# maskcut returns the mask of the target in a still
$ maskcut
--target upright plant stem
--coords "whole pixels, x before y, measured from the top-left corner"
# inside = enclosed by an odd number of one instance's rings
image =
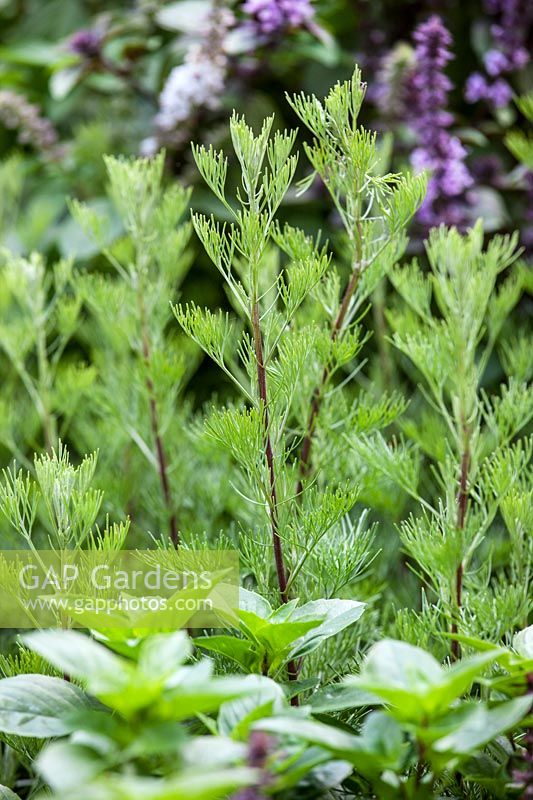
[[[269,501],[270,517],[275,563],[279,589],[282,603],[288,603],[287,584],[287,575],[284,561],[282,543],[279,531],[279,523],[277,507],[278,503],[277,496],[275,468],[269,426],[269,417],[266,372],[264,364],[262,339],[259,315],[259,301],[254,300],[252,308],[252,321],[254,345],[256,358],[259,395],[262,406],[264,428],[265,432],[265,453],[269,477],[270,496]]]
[[[46,450],[50,454],[57,443],[57,438],[56,421],[50,407],[50,371],[47,352],[46,333],[43,324],[40,324],[37,333],[37,352],[38,374],[39,394],[40,406]]]
[[[373,305],[373,310],[374,328],[376,333],[377,345],[382,376],[382,389],[388,389],[392,386],[393,376],[392,362],[389,342],[387,340],[387,326],[384,311],[386,298],[384,281],[382,280],[374,292],[372,307]]]
[[[151,349],[145,309],[141,287],[137,291],[141,331],[142,353],[146,371],[145,383],[148,391],[151,428],[155,446],[159,477],[165,507],[168,515],[169,533],[171,541],[176,549],[179,545],[179,537],[176,513],[174,509],[169,479],[166,452],[161,434],[158,408],[154,385],[151,376]]]
[[[303,482],[309,475],[311,464],[311,454],[316,422],[323,400],[323,393],[331,372],[331,365],[326,363],[319,382],[312,394],[311,403],[300,455],[299,468],[299,477],[296,489],[296,496],[301,497],[303,489]],[[333,323],[330,336],[332,343],[336,340],[342,330],[347,313],[353,296],[357,288],[362,271],[361,244],[358,245],[358,253],[349,282],[345,290],[337,316]]]
[[[457,528],[461,531],[464,529],[468,505],[468,477],[469,473],[471,456],[470,449],[470,437],[468,427],[463,420],[463,448],[461,459],[459,485],[457,496]],[[459,615],[462,605],[462,596],[464,565],[462,560],[456,571],[455,583],[456,605],[456,611]],[[460,643],[455,639],[453,639],[451,649],[452,659],[457,660],[460,656]],[[458,630],[457,619],[452,622],[451,631],[452,635],[457,634]]]
[[[265,453],[269,477],[269,487],[270,491],[269,504],[271,529],[276,570],[280,596],[282,604],[286,604],[289,599],[287,587],[288,579],[283,553],[283,546],[279,531],[278,504],[274,459],[269,428],[268,393],[267,388],[266,371],[264,363],[262,337],[260,325],[260,314],[258,301],[254,300],[252,307],[252,322],[254,345],[256,358],[259,395],[263,414]],[[289,682],[297,679],[299,673],[300,665],[297,661],[290,661],[287,666]],[[298,706],[298,698],[295,694],[291,699],[291,705]]]

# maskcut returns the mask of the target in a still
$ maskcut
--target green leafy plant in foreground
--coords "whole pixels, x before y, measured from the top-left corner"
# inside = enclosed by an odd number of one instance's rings
[[[169,558],[199,540],[221,547],[238,541],[243,564],[240,608],[232,630],[146,635],[132,624],[130,630],[42,631],[23,637],[19,654],[0,658],[0,798],[47,796],[76,800],[223,798],[238,800],[321,798],[512,798],[531,791],[532,662],[530,629],[532,553],[530,354],[527,335],[509,319],[531,277],[512,236],[485,241],[480,224],[464,235],[444,228],[431,232],[427,245],[428,263],[401,263],[407,244],[405,228],[423,198],[425,176],[382,174],[383,150],[375,136],[357,124],[365,89],[357,69],[351,81],[336,85],[323,101],[302,95],[289,101],[313,137],[304,150],[330,195],[343,227],[334,248],[278,220],[297,168],[295,132],[275,132],[271,117],[257,134],[236,114],[229,123],[239,182],[232,188],[229,162],[221,151],[194,147],[195,160],[226,222],[194,212],[192,226],[225,282],[232,313],[175,299],[189,262],[189,226],[181,222],[189,198],[185,189],[163,189],[163,159],[107,160],[109,194],[120,219],[121,233],[112,235],[90,205],[71,203],[74,215],[93,237],[116,272],[102,275],[60,265],[53,280],[38,257],[18,260],[7,254],[0,279],[10,290],[1,297],[7,344],[17,339],[21,357],[1,359],[11,394],[26,383],[31,423],[19,448],[15,425],[4,425],[2,442],[31,472],[5,471],[0,494],[3,516],[25,547],[114,550],[124,545],[129,523],[97,527],[107,509],[133,518],[134,537],[158,527]],[[399,390],[389,394],[361,373],[367,341],[365,311],[385,279],[394,286],[385,318],[402,372],[417,389],[409,405]],[[193,351],[172,320],[172,311],[186,335],[209,356],[235,391],[234,399],[195,415],[183,397]],[[12,276],[40,262],[37,298],[47,321],[38,346],[27,298]],[[424,584],[421,603],[406,591],[410,608],[399,602],[404,563],[394,545],[391,517],[396,520],[408,564]],[[62,383],[71,350],[81,345],[90,356],[84,380]],[[93,454],[77,463],[58,439],[66,431],[79,453],[100,447],[100,469]],[[384,570],[372,572],[376,523],[381,521]],[[49,450],[27,464],[27,448],[41,438]],[[57,336],[61,315],[72,313],[68,340]],[[229,510],[228,534],[217,534],[217,520]],[[39,378],[39,348],[44,349],[46,381]],[[506,380],[496,395],[490,388],[503,372]],[[20,331],[31,330],[26,351]],[[392,576],[381,598],[382,576]]]
[[[191,662],[192,643],[184,633],[156,635],[129,644],[120,655],[79,633],[46,631],[26,635],[25,643],[77,683],[46,675],[20,675],[0,680],[0,728],[6,735],[60,739],[45,746],[35,762],[38,773],[58,797],[80,800],[87,798],[221,798],[240,786],[260,787],[261,793],[276,795],[306,787],[309,796],[319,796],[324,788],[346,782],[346,790],[360,796],[430,798],[453,787],[459,772],[468,783],[477,766],[476,758],[485,744],[507,732],[518,731],[533,703],[531,695],[502,700],[500,688],[493,697],[462,699],[474,684],[493,686],[484,676],[498,664],[510,677],[515,664],[531,661],[530,647],[525,656],[494,648],[445,668],[421,648],[387,639],[372,647],[358,675],[344,680],[342,702],[330,703],[329,714],[313,720],[314,706],[291,710],[284,692],[272,679],[258,676],[214,677],[210,661]],[[330,716],[332,710],[349,706],[358,707],[387,706],[368,713],[358,731]],[[500,787],[511,780],[505,771],[499,777]],[[257,738],[260,731],[269,734],[268,739]],[[529,631],[521,635],[528,642]]]
[[[213,664],[208,661],[191,662],[192,642],[184,633],[152,636],[123,646],[126,655],[119,655],[81,634],[70,631],[46,631],[25,636],[26,644],[84,687],[52,676],[20,675],[0,680],[0,730],[12,736],[46,739],[52,736],[60,740],[44,746],[36,761],[37,772],[52,789],[54,798],[107,798],[209,798],[224,797],[237,787],[259,785],[262,779],[260,765],[250,766],[254,735],[251,727],[257,719],[288,710],[288,702],[281,688],[267,677],[213,676]],[[316,797],[327,784],[336,785],[349,771],[348,765],[336,762],[323,774],[319,772],[331,758],[322,748],[282,748],[277,753],[272,740],[265,749],[265,767],[269,772],[269,793],[276,794],[296,786],[305,778],[308,789],[314,784]]]
[[[402,253],[406,242],[404,229],[423,197],[425,179],[379,174],[376,137],[357,125],[365,90],[358,69],[351,80],[336,86],[321,105],[316,98],[296,98],[292,105],[317,137],[306,151],[313,166],[326,182],[345,224],[351,271],[347,288],[340,294],[340,278],[325,247],[296,228],[277,225],[276,214],[296,171],[297,157],[292,154],[296,132],[272,132],[273,119],[267,119],[258,135],[236,114],[230,121],[231,139],[242,177],[234,202],[227,191],[227,159],[223,153],[201,147],[193,150],[199,171],[232,222],[223,225],[201,214],[193,214],[193,225],[211,260],[223,276],[237,320],[221,310],[216,313],[189,303],[173,308],[180,325],[214,361],[239,390],[245,404],[214,409],[205,422],[209,437],[225,446],[241,469],[240,493],[250,504],[241,529],[247,536],[241,548],[256,586],[271,586],[270,565],[263,555],[268,542],[264,517],[269,528],[278,598],[292,610],[291,598],[303,594],[317,599],[330,582],[327,575],[337,573],[336,591],[344,591],[368,565],[372,532],[361,526],[350,540],[355,525],[348,514],[360,496],[354,476],[344,485],[332,476],[331,481],[311,480],[311,445],[321,405],[336,375],[352,367],[365,339],[356,319],[373,288]],[[346,546],[347,562],[339,571],[328,543],[344,538],[354,546]],[[294,679],[300,667],[291,659],[288,672]],[[288,622],[289,609],[273,613]],[[330,416],[328,424],[332,429],[340,423]],[[378,413],[374,427],[381,426]]]
[[[383,640],[370,650],[358,676],[346,679],[346,686],[367,691],[374,695],[376,700],[387,703],[387,710],[374,711],[367,716],[358,735],[317,722],[290,717],[269,719],[257,723],[258,728],[290,738],[302,739],[326,749],[335,757],[349,761],[370,785],[377,797],[434,798],[438,786],[443,793],[454,785],[454,773],[458,770],[468,780],[471,757],[496,737],[520,725],[530,710],[533,700],[529,695],[507,701],[459,700],[475,682],[481,681],[488,666],[506,658],[505,653],[494,649],[444,668],[429,654],[421,649],[399,641]]]
[[[80,681],[92,699],[73,683],[58,678],[36,675],[20,675],[0,681],[1,708],[0,729],[9,734],[42,738],[68,737],[46,747],[37,759],[36,769],[58,798],[93,798],[178,797],[215,798],[254,780],[254,772],[245,766],[238,766],[243,748],[229,741],[215,740],[210,751],[213,759],[207,772],[204,753],[201,769],[194,765],[202,738],[191,737],[182,722],[196,715],[214,712],[225,702],[246,693],[242,678],[214,678],[209,662],[185,665],[191,651],[191,644],[185,633],[153,636],[131,653],[136,660],[123,658],[78,632],[37,632],[26,637],[26,643],[74,680]]]
[[[419,509],[400,524],[400,537],[417,573],[429,589],[433,600],[419,620],[411,618],[413,638],[450,627],[451,633],[464,632],[499,640],[527,621],[531,607],[532,543],[531,468],[532,440],[524,433],[533,416],[533,394],[521,364],[520,346],[508,343],[500,358],[507,375],[498,395],[489,395],[482,384],[505,321],[530,280],[528,269],[518,261],[517,236],[494,237],[484,250],[482,226],[478,223],[466,236],[445,227],[432,231],[426,248],[431,272],[424,274],[416,262],[392,270],[391,279],[404,304],[389,313],[393,343],[403,356],[406,370],[415,369],[425,407],[424,426],[406,420],[405,431],[415,440],[417,448],[401,445],[406,459],[398,459],[394,446],[378,434],[365,437],[346,436],[359,457],[392,480],[415,499]],[[509,560],[491,570],[491,534],[500,527],[505,524]],[[419,451],[424,454],[436,479],[436,492],[429,494],[430,482],[419,485]],[[452,656],[458,657],[459,641],[452,639]]]
[[[274,610],[264,598],[256,593],[241,589],[238,613],[243,640],[221,634],[195,638],[195,644],[208,651],[220,654],[238,663],[244,671],[276,676],[282,667],[301,658],[314,650],[327,639],[337,634],[357,621],[364,610],[364,603],[351,600],[325,600],[311,601],[300,606],[294,600]]]

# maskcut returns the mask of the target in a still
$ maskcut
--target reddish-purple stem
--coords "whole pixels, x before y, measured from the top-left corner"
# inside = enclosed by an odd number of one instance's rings
[[[163,499],[168,516],[169,534],[172,543],[177,549],[180,541],[176,514],[174,510],[169,478],[166,453],[160,430],[159,416],[154,384],[151,375],[151,352],[143,299],[139,291],[139,305],[141,324],[142,352],[146,371],[145,383],[148,391],[151,428],[155,446],[157,465]]]
[[[468,474],[470,466],[470,451],[468,441],[468,432],[465,426],[464,430],[465,438],[465,443],[461,459],[459,487],[457,498],[457,527],[460,531],[464,529],[468,504]],[[455,582],[456,602],[456,611],[459,615],[462,605],[462,595],[464,568],[462,560],[457,569]],[[457,660],[460,656],[460,643],[453,638],[451,650],[453,660]],[[455,636],[458,632],[457,618],[452,623],[451,632]]]
[[[281,599],[284,604],[288,602],[287,585],[287,576],[284,561],[282,543],[279,532],[278,507],[274,460],[269,429],[269,419],[266,371],[264,363],[262,339],[259,316],[259,305],[257,301],[253,304],[252,313],[252,322],[254,343],[256,358],[259,393],[262,409],[265,434],[265,453],[269,477],[270,497],[269,502],[271,529],[276,570]]]
[[[279,531],[278,504],[274,459],[269,428],[268,394],[267,389],[266,369],[264,364],[263,347],[260,323],[259,303],[255,301],[252,307],[252,323],[254,344],[256,359],[259,394],[263,415],[263,422],[265,434],[265,454],[269,478],[269,485],[270,495],[269,499],[270,519],[276,571],[282,605],[289,601],[287,587],[287,574],[284,560],[282,542]],[[290,661],[287,666],[289,682],[297,679],[300,665],[294,661]],[[291,705],[298,706],[298,699],[295,694],[291,699]]]

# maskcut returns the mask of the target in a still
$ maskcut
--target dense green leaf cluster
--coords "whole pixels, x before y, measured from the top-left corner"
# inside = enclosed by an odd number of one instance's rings
[[[164,180],[164,155],[148,159],[105,158],[111,218],[88,202],[70,201],[72,215],[102,254],[106,266],[97,271],[73,259],[48,266],[40,254],[15,255],[4,247],[0,261],[1,445],[7,457],[0,488],[0,542],[11,547],[112,553],[141,544],[175,554],[175,548],[239,548],[241,559],[240,607],[223,628],[194,632],[94,626],[85,633],[59,629],[26,634],[0,661],[0,798],[45,796],[73,800],[329,798],[527,797],[532,785],[533,636],[531,627],[533,558],[531,337],[517,310],[532,286],[515,234],[485,239],[481,222],[465,233],[443,227],[430,232],[425,251],[411,259],[407,225],[424,199],[426,176],[386,172],[386,145],[358,123],[366,87],[357,68],[351,80],[337,84],[323,101],[301,94],[288,100],[312,137],[303,146],[312,170],[298,191],[320,180],[338,214],[339,230],[331,244],[283,221],[280,209],[291,199],[298,160],[296,131],[279,131],[270,117],[257,132],[237,113],[230,120],[232,154],[201,146],[192,148],[199,172],[212,193],[212,215],[192,210],[192,223],[184,222],[191,193]],[[192,231],[225,283],[226,303],[207,308],[187,293],[183,280],[195,261]],[[214,363],[221,383],[207,405],[194,402],[203,354]],[[16,181],[6,168],[0,179],[16,195]],[[2,560],[0,578],[6,586],[15,579]]]

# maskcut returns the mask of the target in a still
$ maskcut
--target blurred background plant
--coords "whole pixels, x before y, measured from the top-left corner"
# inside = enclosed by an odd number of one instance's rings
[[[93,0],[3,0],[0,6],[2,45],[0,49],[0,151],[3,157],[22,153],[19,169],[25,184],[20,199],[25,224],[10,226],[9,239],[16,250],[55,249],[61,255],[92,256],[95,252],[66,213],[64,197],[71,194],[104,203],[102,153],[148,154],[167,148],[167,171],[197,182],[188,141],[223,146],[227,133],[224,121],[235,106],[253,123],[275,111],[278,125],[295,121],[284,101],[284,92],[312,91],[321,96],[336,79],[349,77],[357,60],[370,87],[362,122],[371,128],[394,131],[391,156],[395,168],[407,163],[435,170],[429,196],[418,217],[421,230],[436,222],[467,224],[483,215],[486,230],[506,230],[520,223],[529,246],[531,235],[526,230],[532,175],[505,147],[504,138],[511,126],[525,127],[525,116],[513,100],[531,85],[530,57],[533,11],[527,0],[475,0],[466,7],[455,0],[354,2],[350,0],[144,0],[104,3]],[[318,186],[311,201],[291,199],[290,214],[305,218],[308,228],[322,225],[329,214]],[[195,205],[210,205],[204,189],[195,194]],[[46,191],[39,179],[46,174]],[[190,280],[201,283],[201,273]]]

